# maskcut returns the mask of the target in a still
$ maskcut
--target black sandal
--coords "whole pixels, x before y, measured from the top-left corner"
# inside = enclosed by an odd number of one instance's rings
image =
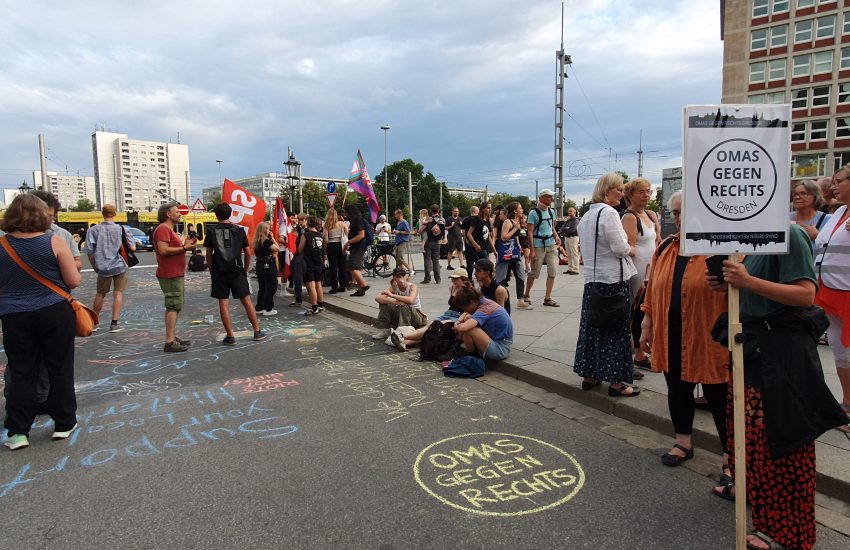
[[[595,380],[591,381],[583,380],[581,386],[582,390],[584,391],[588,391],[601,384],[600,380]]]
[[[680,450],[685,453],[684,457],[669,453],[666,453],[661,456],[661,461],[665,466],[672,467],[678,466],[683,462],[692,459],[694,456],[693,448],[689,449],[677,443],[673,445],[673,447]]]
[[[735,496],[733,492],[735,486],[734,482],[731,481],[725,484],[721,484],[712,489],[712,494],[720,498],[731,501],[735,501]],[[720,489],[719,493],[717,489]]]
[[[722,472],[719,478],[719,486],[725,486],[733,483],[733,479],[731,475],[731,466],[727,463],[723,463],[721,469]]]
[[[619,388],[615,388],[612,386],[608,386],[608,395],[614,397],[634,397],[640,394],[640,389],[635,387],[625,384]],[[627,393],[627,391],[630,387],[632,391]]]

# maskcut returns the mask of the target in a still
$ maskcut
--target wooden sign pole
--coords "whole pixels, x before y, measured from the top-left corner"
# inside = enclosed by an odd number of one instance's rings
[[[740,320],[740,290],[729,285],[728,290],[728,296],[729,344],[732,356],[733,390],[733,420],[734,424],[735,488],[736,534],[736,550],[746,550],[747,523],[746,508],[746,467],[745,412],[744,393],[745,389],[744,378],[743,329]],[[738,254],[730,254],[728,260],[732,263],[740,263]]]

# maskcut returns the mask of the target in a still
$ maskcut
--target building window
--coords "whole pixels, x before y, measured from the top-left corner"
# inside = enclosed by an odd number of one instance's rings
[[[773,10],[772,10],[774,14],[788,12],[789,10],[789,0],[773,0]]]
[[[773,93],[769,93],[766,98],[766,102],[772,104],[780,104],[785,103],[785,92],[775,92]]]
[[[832,15],[817,19],[817,39],[834,38],[836,17]]]
[[[808,88],[803,88],[805,89],[792,90],[791,94],[792,100],[792,109],[808,109]]]
[[[812,108],[817,107],[828,106],[830,102],[830,86],[814,87],[812,93]]]
[[[810,121],[810,128],[809,141],[825,141],[827,138],[828,120],[821,120],[817,121]]]
[[[831,51],[818,52],[814,54],[814,70],[813,74],[832,73],[833,57],[833,52]]]
[[[754,0],[753,5],[753,9],[752,14],[753,18],[767,16],[769,12],[769,0]]]
[[[769,81],[784,80],[786,77],[786,61],[784,58],[777,60],[771,60],[769,63]]]
[[[838,91],[837,104],[846,104],[850,103],[850,83],[844,83],[838,85]]]
[[[814,6],[815,2],[815,0],[797,0],[797,10]]]
[[[817,155],[797,155],[792,160],[792,177],[796,179],[803,178],[816,178],[825,176],[826,170],[826,154],[819,154]]]
[[[812,20],[805,20],[796,22],[795,27],[795,38],[794,40],[795,44],[800,43],[812,42]]]
[[[782,26],[773,27],[771,30],[771,34],[770,47],[772,48],[783,47],[787,45],[788,33],[788,25],[780,25]]]
[[[840,70],[850,69],[850,47],[846,47],[841,49]]]
[[[763,94],[759,94],[757,95],[752,95],[748,97],[748,103],[751,104],[764,104],[765,102],[765,95]]]
[[[844,14],[843,25],[843,29],[842,33],[845,35],[850,34],[850,12],[845,12]]]
[[[761,29],[752,31],[751,36],[751,51],[757,51],[766,49],[767,39],[767,29]]]
[[[839,170],[844,166],[850,163],[850,152],[846,151],[842,152],[837,152],[837,151],[833,153],[834,163],[834,168],[833,173]]]
[[[792,77],[806,76],[810,75],[811,57],[810,53],[805,55],[797,56],[793,58],[793,70]]]
[[[837,118],[836,123],[835,138],[838,139],[850,138],[850,117],[846,118]]]
[[[767,64],[763,63],[755,63],[750,65],[750,74],[749,83],[760,83],[765,81],[765,65]]]
[[[824,5],[837,2],[835,1],[837,0],[819,0],[818,3],[818,5]]]
[[[807,127],[807,123],[803,122],[801,123],[794,123],[792,128],[791,137],[791,142],[805,142],[806,136]]]

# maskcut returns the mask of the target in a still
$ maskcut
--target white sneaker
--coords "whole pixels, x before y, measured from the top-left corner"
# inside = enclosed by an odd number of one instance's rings
[[[534,309],[532,305],[527,302],[523,301],[525,300],[520,300],[517,304],[518,309],[532,310]]]
[[[403,339],[397,331],[391,331],[390,338],[393,344],[398,350],[403,352],[406,351],[406,345]]]
[[[76,430],[80,426],[76,422],[75,425],[66,431],[55,431],[52,435],[52,440],[60,440],[69,438],[72,432]]]
[[[4,444],[7,447],[11,450],[15,450],[29,446],[28,437],[22,434],[17,434],[10,437]]]
[[[273,309],[269,311],[263,311],[262,314],[264,316],[270,316],[277,315],[278,313],[278,311],[274,309]]]
[[[387,328],[378,333],[375,334],[371,337],[375,340],[386,340],[391,334],[393,329]]]

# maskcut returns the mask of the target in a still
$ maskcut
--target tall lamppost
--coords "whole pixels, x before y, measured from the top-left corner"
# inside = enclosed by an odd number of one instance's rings
[[[301,177],[301,162],[296,159],[292,150],[289,148],[289,155],[287,161],[283,163],[285,165],[287,173],[287,179],[289,180],[290,200],[290,213],[295,212],[294,205],[294,192]],[[301,199],[303,203],[303,193]]]
[[[19,188],[18,188],[21,194],[26,194],[33,189],[27,184],[25,180],[24,180]]]
[[[219,177],[219,181],[223,183],[221,168],[221,164],[225,161],[218,159],[215,161],[218,165]]]
[[[379,128],[384,131],[385,142],[384,153],[385,160],[384,165],[385,187],[385,203],[384,207],[387,213],[389,212],[388,195],[388,189],[387,156],[387,133],[390,129],[390,126],[385,124]]]

